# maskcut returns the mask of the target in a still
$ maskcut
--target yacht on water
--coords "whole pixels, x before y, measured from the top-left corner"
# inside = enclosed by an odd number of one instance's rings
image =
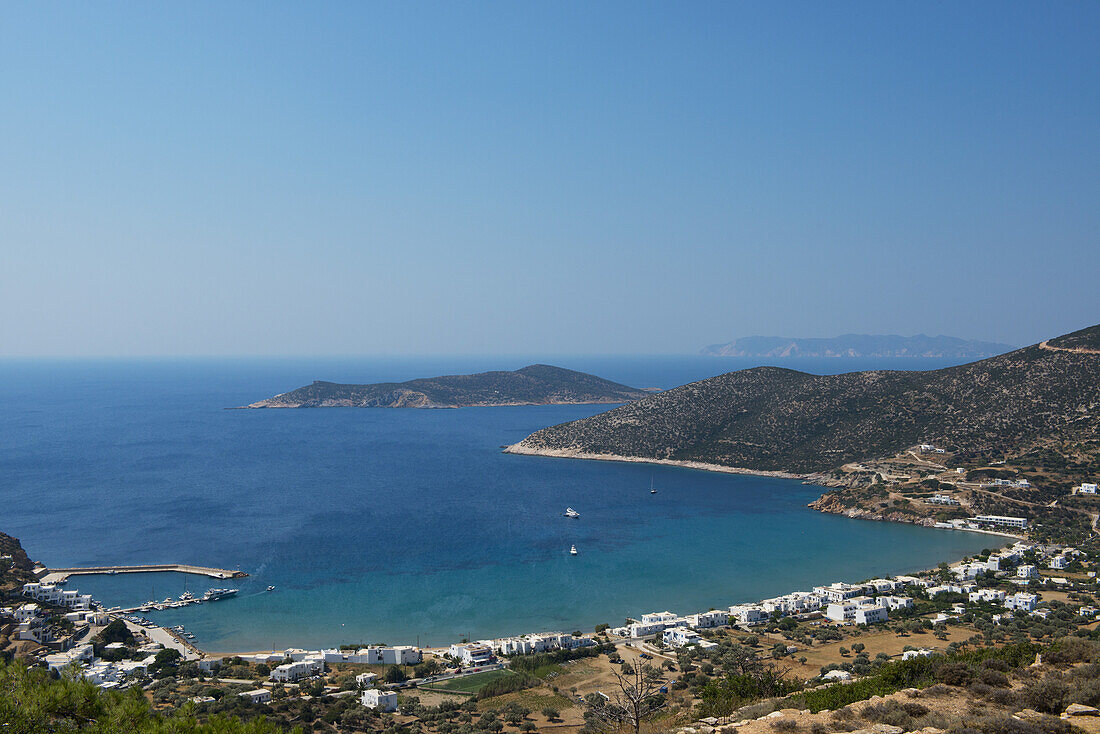
[[[650,493],[652,494],[656,494],[657,492],[653,484],[653,480],[651,476],[651,484]]]
[[[268,592],[276,590],[274,585],[270,585],[266,587]]]
[[[233,596],[237,594],[238,589],[219,589],[211,588],[203,596],[203,601],[214,601]]]
[[[577,549],[575,545],[571,545],[571,547],[569,553],[574,556],[578,555],[578,553]]]
[[[564,513],[563,512],[564,516],[571,518],[580,518],[580,513],[570,507],[567,507]]]

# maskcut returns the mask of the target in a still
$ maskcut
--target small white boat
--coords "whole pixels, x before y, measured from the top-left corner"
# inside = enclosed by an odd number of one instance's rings
[[[580,518],[580,513],[570,507],[567,507],[564,513],[563,513],[565,517],[574,518]]]
[[[274,585],[270,585],[266,587],[268,592],[276,590]]]
[[[575,545],[571,545],[570,552],[569,550],[570,554],[571,555],[575,556],[579,554]]]
[[[658,491],[654,488],[653,484],[653,480],[651,477],[651,484],[650,493],[655,495]]]

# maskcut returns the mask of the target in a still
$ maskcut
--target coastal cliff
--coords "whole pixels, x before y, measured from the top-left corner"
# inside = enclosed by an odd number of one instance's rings
[[[531,365],[515,371],[496,371],[467,375],[455,375],[416,379],[399,383],[347,384],[317,381],[310,385],[244,406],[251,409],[268,408],[348,407],[417,408],[446,408],[560,404],[618,404],[640,399],[652,392],[627,386],[585,373],[548,365]]]
[[[0,592],[20,587],[25,583],[35,581],[36,577],[33,572],[35,565],[29,558],[17,538],[0,532]]]

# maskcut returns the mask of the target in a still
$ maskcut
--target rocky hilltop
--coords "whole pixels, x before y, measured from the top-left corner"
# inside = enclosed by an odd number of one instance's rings
[[[0,592],[21,587],[24,583],[35,581],[36,577],[33,572],[35,565],[28,557],[19,540],[0,531]]]
[[[650,392],[630,387],[588,374],[549,365],[531,365],[515,371],[496,371],[467,375],[456,375],[416,379],[401,383],[343,384],[322,381],[245,406],[249,408],[364,407],[411,408],[450,408],[484,406],[604,403],[611,404],[629,402],[647,396]]]
[[[774,367],[761,367],[733,372],[672,389],[592,417],[540,430],[506,450],[510,452],[575,457],[692,462],[717,468],[735,467],[756,472],[788,472],[803,475],[831,470],[847,463],[884,457],[920,443],[934,443],[977,460],[993,460],[1047,446],[1078,446],[1091,453],[1100,445],[1100,355],[1095,350],[1100,339],[1100,325],[1042,343],[965,365],[932,371],[872,371],[820,376]]]
[[[742,338],[728,343],[712,345],[700,350],[703,355],[718,356],[772,358],[805,357],[910,357],[976,359],[1002,354],[1013,349],[1011,345],[970,340],[946,336],[927,336],[922,334],[914,336],[847,334],[831,338],[798,338],[755,336]]]

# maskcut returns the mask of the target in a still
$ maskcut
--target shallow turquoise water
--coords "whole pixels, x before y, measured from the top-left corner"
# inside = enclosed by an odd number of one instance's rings
[[[0,529],[22,538],[30,555],[50,566],[182,562],[246,570],[238,599],[151,614],[159,623],[184,624],[207,650],[243,650],[365,642],[440,644],[458,639],[552,629],[573,630],[662,608],[687,613],[830,582],[919,569],[993,545],[992,537],[816,514],[804,506],[821,491],[795,481],[710,473],[676,468],[505,455],[499,449],[543,426],[595,413],[607,406],[540,406],[438,411],[348,410],[223,411],[318,378],[366,381],[521,365],[486,359],[480,362],[200,362],[0,363],[0,504]],[[723,360],[557,360],[561,364],[640,385],[670,386],[736,367]],[[122,606],[222,584],[207,578],[171,574],[75,577],[70,585]],[[583,513],[577,521],[560,516],[567,504]],[[575,542],[582,554],[570,558],[566,549]]]

